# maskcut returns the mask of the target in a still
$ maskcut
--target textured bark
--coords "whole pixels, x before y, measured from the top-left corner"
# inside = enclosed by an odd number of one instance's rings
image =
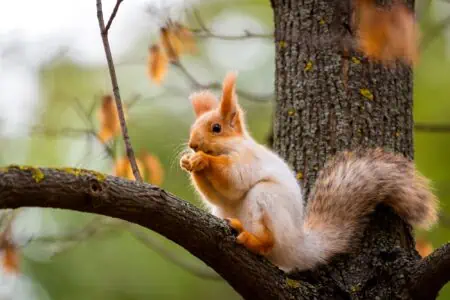
[[[299,1],[272,0],[275,22],[276,58],[276,91],[277,99],[274,123],[273,148],[293,166],[302,182],[307,196],[319,170],[330,156],[340,150],[376,146],[385,147],[413,158],[412,74],[411,68],[399,65],[394,69],[385,68],[377,64],[368,63],[361,55],[347,48],[344,42],[350,39],[350,1],[308,0]],[[316,272],[314,283],[328,286],[329,290],[321,290],[320,299],[330,299],[336,297],[344,299],[406,299],[411,297],[407,286],[410,275],[407,266],[419,260],[410,228],[387,208],[379,208],[372,218],[360,244],[355,244],[356,254],[342,256]]]
[[[450,279],[450,243],[447,243],[435,251],[419,263],[413,266],[412,274],[413,274],[412,286],[413,286],[411,294],[414,295],[414,298],[419,300],[431,299],[435,298],[440,290]]]
[[[24,207],[41,207],[65,209],[98,214],[122,219],[145,227],[159,233],[177,243],[210,266],[220,275],[239,293],[247,299],[291,299],[294,295],[298,295],[297,299],[311,299],[315,292],[315,288],[307,283],[295,288],[282,271],[270,264],[265,259],[256,256],[237,244],[230,228],[221,220],[155,186],[82,170],[72,169],[42,169],[26,167],[11,167],[0,169],[0,209]]]
[[[369,64],[359,54],[350,52],[344,56],[344,46],[339,42],[348,39],[344,25],[349,23],[349,8],[337,1],[333,2],[328,0],[280,1],[273,0],[275,19],[276,61],[276,88],[277,102],[274,125],[274,147],[296,170],[304,175],[304,186],[308,191],[318,171],[328,157],[339,150],[361,146],[365,147],[378,146],[387,147],[413,158],[412,83],[412,73],[409,67],[399,66],[395,69],[388,69],[376,64]]]

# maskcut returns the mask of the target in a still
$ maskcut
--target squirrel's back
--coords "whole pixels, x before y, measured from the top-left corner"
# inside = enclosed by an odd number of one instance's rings
[[[398,215],[411,225],[427,228],[434,224],[437,220],[437,200],[430,187],[428,180],[417,171],[413,162],[401,155],[387,152],[379,148],[377,149],[359,150],[352,152],[341,152],[329,161],[319,173],[317,180],[309,197],[304,227],[306,233],[314,240],[325,246],[322,254],[324,258],[348,250],[350,241],[363,232],[364,222],[377,205],[383,203],[393,208]]]

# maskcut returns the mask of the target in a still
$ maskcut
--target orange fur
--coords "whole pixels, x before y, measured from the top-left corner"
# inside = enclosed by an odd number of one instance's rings
[[[183,155],[180,163],[181,167],[191,173],[191,177],[196,188],[209,202],[223,208],[224,215],[235,216],[237,212],[232,203],[240,203],[246,195],[246,191],[236,189],[234,182],[229,181],[233,178],[230,166],[235,162],[232,155],[235,147],[235,142],[242,141],[247,135],[243,112],[238,103],[235,89],[237,74],[231,71],[224,79],[220,104],[216,97],[209,91],[196,92],[190,97],[196,117],[196,120],[191,129],[189,145],[196,153]],[[260,254],[267,254],[273,248],[274,240],[272,232],[267,228],[265,215],[261,220],[261,232],[251,232],[244,230],[239,220],[231,219],[231,225],[240,233],[236,241],[254,252]],[[220,125],[221,129],[220,133],[213,132],[212,128],[214,124]],[[241,156],[239,159],[240,163],[245,163],[246,158]]]
[[[242,223],[238,219],[234,218],[225,218],[225,219],[229,225],[231,227],[239,233],[240,233],[245,230],[244,229]]]
[[[246,137],[246,133],[243,113],[237,102],[237,98],[235,91],[236,73],[228,73],[224,80],[221,98],[221,103],[210,91],[205,91],[193,93],[190,97],[196,117],[196,122],[192,125],[189,142],[189,147],[196,152],[193,154],[185,154],[180,161],[181,167],[191,173],[191,177],[194,185],[199,192],[213,203],[218,204],[222,204],[231,199],[237,201],[243,198],[246,194],[241,190],[236,190],[232,182],[230,182],[230,165],[235,162],[231,153],[234,151],[235,143],[241,141]],[[221,128],[220,133],[213,132],[212,128],[217,123]]]
[[[234,149],[226,147],[227,142],[232,138],[242,138],[246,133],[243,113],[237,102],[237,97],[235,93],[235,89],[236,73],[229,73],[224,80],[221,101],[219,106],[217,98],[210,92],[208,91],[199,92],[192,94],[190,98],[197,118],[191,129],[191,133],[189,142],[189,146],[196,151],[202,151],[208,154],[215,155],[226,154]],[[221,133],[213,133],[212,128],[213,124],[219,124],[221,127]]]
[[[302,191],[289,165],[275,153],[258,143],[246,132],[244,116],[239,106],[235,90],[236,75],[230,72],[224,80],[221,101],[219,105],[217,99],[208,92],[195,94],[191,97],[197,118],[191,128],[189,146],[192,151],[181,158],[181,167],[189,172],[194,185],[214,216],[228,219],[230,226],[240,232],[236,240],[251,251],[265,256],[282,270],[288,271],[295,268],[299,270],[311,269],[326,262],[336,254],[350,252],[364,229],[368,215],[381,203],[389,205],[408,223],[425,227],[434,223],[437,217],[437,201],[426,179],[417,172],[413,163],[401,155],[391,154],[379,149],[341,153],[330,159],[320,172],[311,192],[305,212]]]
[[[254,253],[262,255],[268,254],[272,249],[274,245],[274,237],[271,231],[267,226],[266,216],[264,215],[260,221],[262,230],[256,233],[251,233],[243,228],[242,223],[238,219],[232,218],[228,218],[226,219],[229,225],[239,233],[237,237],[237,243],[244,245],[248,249]]]
[[[210,111],[218,106],[218,101],[216,97],[209,91],[200,91],[202,92],[197,92],[192,94],[190,98],[192,104],[197,118],[203,114],[209,111]]]
[[[228,171],[228,166],[231,164],[230,157],[224,155],[216,156],[208,155],[201,151],[190,155],[185,155],[181,160],[181,167],[191,173],[194,185],[204,196],[214,203],[219,204],[223,203],[223,199],[238,198],[242,197],[241,193],[235,190],[229,180]]]
[[[237,101],[235,93],[236,73],[230,71],[226,76],[223,82],[223,89],[222,94],[221,105],[220,110],[223,118],[227,118],[232,116],[236,111]]]

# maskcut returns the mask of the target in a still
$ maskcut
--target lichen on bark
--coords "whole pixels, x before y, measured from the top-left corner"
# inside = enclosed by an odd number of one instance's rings
[[[271,0],[274,11],[276,58],[276,107],[274,116],[273,147],[295,170],[307,196],[318,172],[329,158],[339,150],[382,146],[413,159],[412,74],[411,67],[399,64],[392,69],[367,61],[362,54],[348,48],[342,41],[352,38],[347,28],[350,18],[351,5],[342,5],[341,1],[317,0],[292,1],[286,0]],[[322,297],[341,296],[345,299],[407,299],[406,278],[410,275],[404,266],[419,259],[415,249],[410,227],[400,220],[390,209],[380,207],[372,217],[361,242],[354,244],[355,253],[335,257],[331,263],[314,271],[314,276],[296,275],[305,279],[315,278],[314,283],[325,288],[320,290]]]

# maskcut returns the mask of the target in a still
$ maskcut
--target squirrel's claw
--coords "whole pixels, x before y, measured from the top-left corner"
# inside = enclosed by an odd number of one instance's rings
[[[236,241],[237,243],[242,245],[252,252],[256,254],[265,256],[266,255],[272,251],[273,245],[271,244],[266,244],[263,242],[258,238],[249,232],[247,231],[243,231],[237,236]]]
[[[245,230],[244,229],[242,224],[238,219],[234,218],[226,218],[224,219],[231,228],[238,234]]]
[[[268,239],[263,237],[259,238],[244,229],[241,221],[235,218],[225,218],[225,220],[232,229],[237,232],[236,242],[242,245],[252,252],[256,254],[263,255],[267,255],[272,250],[273,246],[272,239]]]

